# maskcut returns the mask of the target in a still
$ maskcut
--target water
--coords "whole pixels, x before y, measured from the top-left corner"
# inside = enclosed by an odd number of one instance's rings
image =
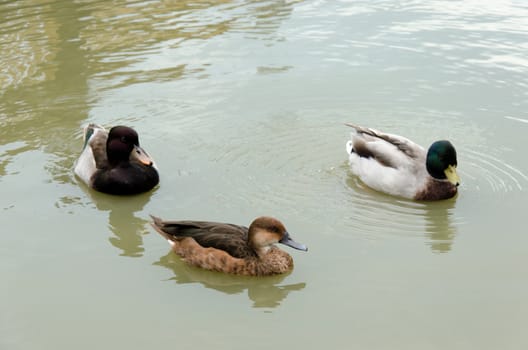
[[[527,209],[528,169],[526,150],[528,91],[528,7],[524,1],[171,1],[18,1],[0,2],[0,214],[2,226],[0,237],[0,349],[66,349],[171,347],[232,349],[255,348],[356,349],[526,349],[528,242],[523,215]],[[223,275],[188,267],[169,251],[168,245],[148,226],[148,213],[171,219],[203,219],[248,224],[255,216],[267,214],[282,218],[294,238],[310,247],[307,253],[290,250],[296,267],[289,275],[257,279]],[[433,203],[421,203],[390,197],[371,190],[349,174],[345,146],[349,132],[346,121],[406,136],[425,146],[438,138],[449,138],[457,148],[462,186],[456,199]],[[127,199],[91,192],[72,175],[73,164],[82,146],[81,127],[90,122],[131,125],[139,131],[141,144],[158,161],[162,183],[152,192]]]

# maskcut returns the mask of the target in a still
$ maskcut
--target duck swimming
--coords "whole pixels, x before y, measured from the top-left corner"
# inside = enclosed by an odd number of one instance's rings
[[[373,189],[393,195],[418,200],[440,200],[450,198],[456,195],[460,180],[456,170],[457,166],[457,156],[455,148],[449,141],[443,140],[434,142],[427,151],[419,145],[401,136],[380,132],[374,129],[366,128],[352,124],[345,124],[355,129],[351,140],[347,142],[346,147],[352,173],[357,176],[367,185]]]
[[[270,217],[258,217],[248,227],[224,223],[201,221],[166,221],[151,215],[154,229],[167,239],[173,250],[188,264],[210,270],[241,275],[259,276],[280,274],[290,271],[293,267],[293,259],[289,254],[273,245],[277,242],[299,250],[307,251],[307,247],[292,240],[284,225],[277,219]]]
[[[84,130],[84,148],[75,166],[74,171],[77,176],[90,187],[100,192],[117,195],[130,195],[145,192],[150,190],[159,183],[159,177],[156,165],[152,159],[139,145],[138,134],[132,128],[125,126],[116,126],[111,128],[109,132],[99,125],[89,124]]]

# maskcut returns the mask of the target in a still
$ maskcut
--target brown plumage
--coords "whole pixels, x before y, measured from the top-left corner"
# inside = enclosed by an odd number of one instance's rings
[[[194,266],[210,270],[234,274],[259,276],[285,273],[293,268],[293,260],[289,254],[273,245],[277,243],[281,243],[300,250],[307,250],[306,246],[292,240],[284,226],[279,220],[269,217],[260,217],[254,220],[249,227],[224,223],[201,221],[164,221],[157,217],[151,216],[153,220],[152,227],[170,242],[174,251],[186,262]]]

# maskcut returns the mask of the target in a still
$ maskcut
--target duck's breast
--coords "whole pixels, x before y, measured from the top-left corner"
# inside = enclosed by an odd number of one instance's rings
[[[138,164],[132,163],[125,166],[119,166],[111,168],[102,169],[98,169],[92,177],[92,187],[101,192],[120,195],[126,195],[142,193],[150,190],[159,183],[159,176],[155,168]]]
[[[206,248],[197,243],[193,238],[189,237],[184,238],[173,242],[173,249],[183,260],[191,265],[209,270],[239,275],[258,276],[281,274],[291,270],[293,267],[293,260],[289,254],[275,247],[272,248],[265,257],[261,258],[255,257],[248,257],[243,259],[234,257],[222,250],[210,247]]]

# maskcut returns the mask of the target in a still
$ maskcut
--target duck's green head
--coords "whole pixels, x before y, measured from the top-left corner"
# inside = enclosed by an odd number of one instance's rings
[[[441,140],[433,143],[430,147],[427,154],[426,163],[427,170],[431,176],[437,179],[446,179],[454,185],[458,187],[460,180],[456,170],[457,164],[457,159],[456,150],[450,142],[445,140]]]

